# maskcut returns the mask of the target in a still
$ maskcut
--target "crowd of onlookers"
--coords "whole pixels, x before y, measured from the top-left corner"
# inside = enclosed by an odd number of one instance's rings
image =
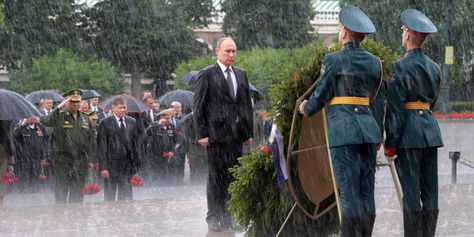
[[[127,115],[135,119],[138,138],[138,148],[140,160],[140,170],[136,173],[143,178],[147,186],[158,185],[178,185],[183,183],[185,174],[184,172],[186,161],[189,166],[189,178],[191,183],[201,183],[206,181],[207,173],[207,166],[206,149],[197,143],[193,114],[191,108],[184,108],[179,101],[172,102],[169,107],[163,106],[147,91],[143,95],[142,101],[147,106],[147,110],[139,113],[127,113]],[[16,185],[10,185],[9,190],[17,190],[22,193],[35,192],[45,188],[54,189],[54,173],[52,167],[54,163],[51,158],[52,148],[50,141],[54,128],[43,125],[41,117],[34,117],[16,121],[11,121],[10,126],[15,153],[15,160],[12,173],[20,180]],[[89,118],[96,137],[100,122],[110,116],[115,116],[111,108],[101,108],[100,103],[100,98],[79,101],[79,110]],[[252,146],[256,146],[264,141],[264,134],[269,135],[269,120],[265,125],[263,116],[260,112],[254,111],[254,142]],[[43,117],[48,115],[52,112],[56,105],[51,98],[44,98],[37,104]],[[94,177],[98,183],[103,183],[98,162],[95,165]],[[244,154],[250,152],[251,147],[244,147]]]

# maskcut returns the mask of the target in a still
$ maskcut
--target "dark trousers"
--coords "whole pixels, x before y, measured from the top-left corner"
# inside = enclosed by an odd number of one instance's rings
[[[182,183],[184,179],[185,159],[186,159],[185,154],[177,153],[176,153],[174,159],[175,159],[172,164],[172,175],[171,173],[172,178],[172,182],[175,184],[180,184]]]
[[[67,173],[63,173],[60,171],[56,170],[55,175],[55,184],[54,188],[55,200],[56,203],[72,203],[83,202],[84,195],[83,194],[82,189],[85,183],[85,171],[76,170],[76,172]],[[69,193],[69,198],[67,197]]]
[[[397,150],[398,157],[395,161],[395,163],[400,181],[403,190],[404,200],[403,204],[404,210],[411,211],[420,211],[423,209],[434,210],[438,210],[438,193],[437,148],[424,148],[420,149],[401,149]]]
[[[342,213],[341,236],[371,236],[375,215],[374,183],[375,179],[376,151],[374,144],[359,144],[355,145],[349,145],[330,148],[333,166],[340,195],[340,202]]]
[[[188,157],[190,161],[190,181],[193,183],[197,183],[202,182],[207,179],[208,171],[208,165],[207,156],[205,155],[189,154],[188,152]]]
[[[398,156],[395,163],[403,192],[403,206],[404,228],[405,236],[421,237],[430,236],[434,236],[436,227],[438,212],[438,190],[437,155],[437,148],[414,148],[412,149],[401,149],[397,150]]]
[[[117,200],[132,200],[133,196],[132,191],[132,187],[130,183],[130,178],[131,180],[132,175],[128,174],[116,174],[111,173],[108,178],[104,179],[104,197],[105,201],[115,201],[116,199],[116,192],[118,193],[117,196]]]
[[[17,161],[15,169],[15,175],[21,178],[21,182],[19,182],[18,188],[23,192],[35,192],[39,186],[40,182],[39,178],[40,172],[40,166],[39,162],[33,161],[29,159],[25,160],[17,160]]]
[[[214,144],[207,148],[208,156],[208,162],[209,172],[206,190],[207,190],[207,199],[208,211],[206,220],[208,224],[220,224],[221,227],[226,228],[231,226],[232,217],[227,207],[227,202],[230,197],[228,190],[229,184],[234,180],[228,169],[239,163],[236,159],[242,155],[242,143],[230,144]]]

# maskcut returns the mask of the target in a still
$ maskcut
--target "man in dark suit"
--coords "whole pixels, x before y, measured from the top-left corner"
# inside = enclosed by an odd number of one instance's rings
[[[405,57],[392,64],[390,68],[392,76],[388,85],[387,104],[387,112],[385,124],[386,129],[385,154],[392,157],[399,155],[395,162],[403,192],[403,212],[405,236],[435,236],[436,223],[439,211],[438,204],[438,179],[437,156],[438,148],[443,146],[443,143],[439,126],[430,109],[434,106],[440,87],[441,73],[439,66],[423,53],[422,47],[428,35],[437,31],[435,25],[422,13],[413,9],[408,9],[402,12],[401,19],[403,26],[402,40],[403,46],[407,51]]]
[[[138,147],[138,137],[136,120],[127,115],[127,106],[125,100],[121,98],[116,98],[112,103],[112,109],[113,115],[103,119],[99,125],[97,141],[98,145],[98,159],[102,177],[104,178],[104,197],[106,201],[115,201],[115,194],[118,189],[118,200],[132,200],[132,187],[129,181],[134,174],[137,173],[140,166]]]
[[[160,111],[154,107],[155,103],[153,98],[151,97],[144,97],[143,100],[143,102],[147,105],[148,109],[140,115],[143,125],[143,128],[146,130],[150,124],[151,124],[159,117],[157,116]]]
[[[183,182],[185,165],[186,154],[189,148],[189,146],[187,134],[186,127],[182,125],[181,121],[182,117],[182,107],[181,102],[175,101],[170,104],[174,112],[171,118],[171,123],[174,127],[176,132],[177,138],[177,144],[175,148],[175,158],[176,160],[174,170],[175,174],[176,184],[180,184]]]
[[[91,112],[95,112],[99,113],[102,112],[102,108],[100,107],[99,106],[99,99],[98,97],[94,97],[89,100],[89,109]]]
[[[237,48],[235,42],[230,38],[222,38],[217,42],[216,51],[218,59],[217,63],[206,68],[200,72],[195,86],[194,107],[194,116],[198,138],[198,143],[207,148],[209,172],[207,184],[207,195],[208,211],[206,220],[210,231],[218,231],[232,227],[232,217],[227,208],[227,203],[229,199],[228,186],[234,180],[228,169],[238,163],[237,158],[241,156],[243,143],[251,145],[253,133],[252,110],[248,79],[245,71],[237,68],[232,65],[236,56]]]
[[[110,116],[110,110],[106,108],[105,108],[99,113],[98,114],[98,123],[99,123],[105,118],[109,116]]]
[[[343,49],[337,52],[325,55],[321,68],[321,75],[315,90],[309,99],[300,104],[300,111],[309,117],[322,109],[328,104],[328,142],[337,185],[340,193],[342,218],[341,225],[341,236],[360,237],[371,236],[375,219],[375,207],[374,190],[376,155],[376,144],[382,143],[382,133],[378,124],[382,123],[375,118],[383,118],[374,112],[383,112],[383,108],[375,110],[376,105],[384,104],[377,101],[383,98],[376,96],[382,81],[381,72],[381,64],[378,58],[363,49],[360,45],[367,34],[375,32],[375,27],[369,18],[357,7],[346,5],[341,10],[339,14],[340,25],[339,42],[344,45]]]
[[[47,115],[52,111],[53,107],[53,99],[51,98],[45,98],[41,99],[39,105],[40,109],[40,113],[41,111],[43,115]]]

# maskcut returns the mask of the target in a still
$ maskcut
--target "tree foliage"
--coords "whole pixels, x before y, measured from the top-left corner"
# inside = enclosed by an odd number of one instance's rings
[[[183,11],[182,20],[186,21],[190,27],[199,27],[206,26],[209,22],[210,17],[211,19],[211,15],[213,4],[213,0],[177,0],[173,1],[169,1],[173,8],[180,9]]]
[[[460,73],[459,70],[463,71],[464,63],[473,59],[474,39],[472,36],[474,32],[472,25],[472,19],[474,19],[474,2],[470,0],[460,0],[456,1],[448,0],[433,1],[429,0],[401,0],[395,1],[383,0],[375,1],[353,0],[340,0],[341,4],[351,4],[359,7],[369,16],[376,26],[377,30],[373,37],[378,41],[381,41],[390,47],[397,50],[398,53],[402,53],[403,49],[401,43],[401,24],[400,16],[402,11],[408,8],[413,8],[421,11],[432,20],[438,29],[437,33],[431,35],[425,45],[426,50],[433,59],[440,64],[444,63],[445,53],[445,46],[450,45],[454,45],[455,57],[455,64],[459,68],[457,74],[459,79],[465,79],[466,73]]]
[[[32,60],[32,66],[19,70],[10,72],[10,89],[22,93],[27,93],[32,91],[52,89],[64,92],[72,88],[87,89],[95,89],[104,96],[116,93],[123,92],[124,83],[117,69],[110,62],[92,57],[82,59],[71,51],[64,49],[60,49],[55,56],[43,56]]]
[[[76,48],[75,21],[72,14],[74,6],[74,0],[52,1],[37,0],[25,1],[20,1],[0,0],[0,4],[3,4],[4,26],[0,28],[0,42],[3,46],[0,48],[1,64],[9,69],[19,68],[30,63],[32,58],[38,57],[44,55],[54,55],[59,48]]]
[[[174,71],[177,63],[192,56],[195,39],[194,33],[189,26],[193,24],[200,24],[203,20],[198,17],[191,17],[188,10],[176,6],[183,6],[176,1],[156,0],[145,0],[141,1],[129,0],[105,0],[98,3],[93,7],[82,11],[81,16],[81,26],[86,36],[87,41],[92,43],[92,48],[101,56],[111,60],[132,73],[132,93],[136,95],[140,93],[139,88],[140,74],[146,74],[156,79],[156,84],[159,90],[167,90],[166,82]],[[206,10],[208,1],[188,1]],[[202,17],[207,15],[201,12]]]
[[[302,46],[313,40],[312,34],[310,33],[313,29],[310,23],[314,16],[314,12],[311,0],[296,0],[292,1],[276,0],[227,0],[222,2],[222,9],[225,13],[223,27],[223,32],[227,35],[232,36],[235,40],[240,49],[248,49],[253,47],[290,48],[294,48]]]

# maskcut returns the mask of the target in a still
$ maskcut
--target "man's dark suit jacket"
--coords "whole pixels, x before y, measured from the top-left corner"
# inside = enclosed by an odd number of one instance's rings
[[[143,129],[145,130],[155,121],[159,120],[158,116],[157,116],[160,111],[157,109],[152,108],[155,119],[156,120],[152,121],[149,114],[149,110],[148,110],[144,112],[140,113],[139,117],[143,125]]]
[[[245,71],[232,66],[237,82],[237,92],[234,100],[227,85],[225,76],[217,63],[200,71],[194,90],[194,117],[197,128],[198,139],[209,137],[210,143],[221,143],[230,144],[238,142],[244,142],[253,136],[253,129],[251,100],[247,75]]]
[[[97,154],[99,165],[101,170],[107,170],[111,173],[126,174],[134,174],[139,171],[140,163],[138,148],[138,139],[137,124],[134,118],[127,116],[124,117],[126,126],[125,132],[121,131],[121,130],[115,116],[111,114],[111,116],[104,118],[101,122],[99,126],[97,138],[98,148]]]

